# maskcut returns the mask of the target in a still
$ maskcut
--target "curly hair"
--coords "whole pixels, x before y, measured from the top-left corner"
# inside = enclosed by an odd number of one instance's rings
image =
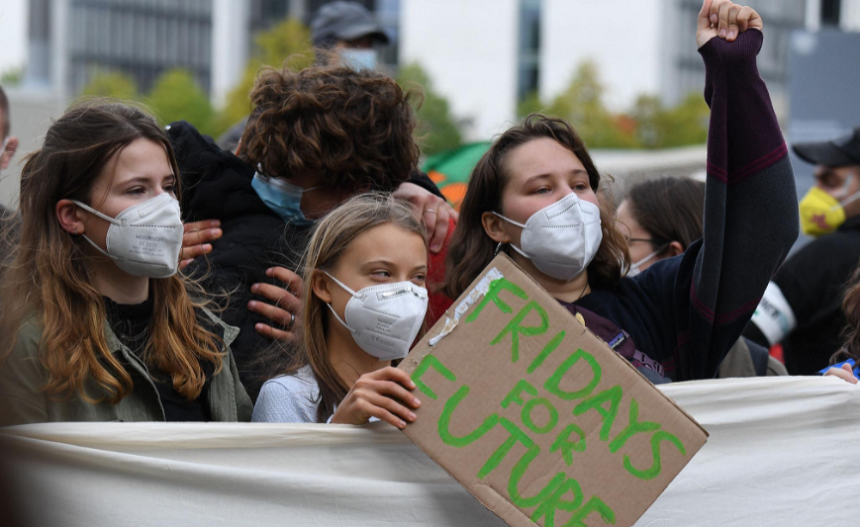
[[[417,167],[420,151],[412,136],[416,123],[411,103],[421,95],[411,91],[405,91],[391,78],[370,70],[355,71],[349,67],[319,65],[296,71],[286,66],[280,71],[270,68],[262,69],[250,96],[254,107],[241,141],[241,157],[270,176],[288,179],[299,174],[318,174],[322,184],[364,186],[369,182],[372,190],[389,191],[408,179],[410,172]]]

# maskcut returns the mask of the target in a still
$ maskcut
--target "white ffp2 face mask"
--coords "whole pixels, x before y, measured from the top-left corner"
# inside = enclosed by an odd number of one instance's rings
[[[344,315],[345,321],[338,316],[331,304],[327,305],[339,322],[350,331],[357,344],[367,353],[381,360],[392,360],[405,358],[423,323],[428,304],[428,293],[426,289],[407,281],[368,287],[355,292],[330,274],[326,272],[329,277],[352,296],[345,307]]]
[[[178,271],[180,250],[182,246],[183,228],[178,201],[170,195],[165,193],[123,210],[116,218],[112,218],[76,200],[71,200],[77,205],[111,224],[108,229],[105,242],[106,250],[102,249],[84,234],[84,238],[97,250],[114,261],[120,269],[133,276],[145,276],[153,278],[168,278]]]
[[[642,272],[641,266],[654,258],[660,251],[655,251],[638,261],[631,264],[626,276],[632,278],[638,275]]]
[[[544,208],[530,216],[525,225],[515,222],[500,214],[492,212],[497,216],[512,224],[522,228],[520,247],[511,244],[512,248],[531,261],[542,273],[559,280],[570,281],[584,271],[594,258],[602,241],[602,234],[599,208],[592,203],[582,200],[576,194],[571,193],[555,203]]]

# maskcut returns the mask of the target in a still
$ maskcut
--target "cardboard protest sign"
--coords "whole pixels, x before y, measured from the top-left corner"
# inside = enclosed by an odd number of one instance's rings
[[[499,255],[399,366],[413,377],[421,403],[416,421],[405,428],[404,433],[485,505],[512,526],[632,526],[707,441],[707,432],[582,324],[504,255]]]

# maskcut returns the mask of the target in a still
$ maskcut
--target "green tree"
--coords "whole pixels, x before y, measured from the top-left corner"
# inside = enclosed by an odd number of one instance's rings
[[[630,113],[613,114],[605,106],[603,100],[604,87],[600,81],[597,66],[588,60],[578,67],[568,88],[547,104],[541,100],[537,94],[531,94],[519,103],[517,110],[520,117],[536,112],[563,118],[571,123],[589,148],[644,148],[648,149],[667,148],[706,143],[709,109],[699,94],[691,93],[679,105],[670,108],[665,106],[658,97],[645,94],[638,96]]]
[[[678,105],[672,108],[665,108],[657,97],[643,95],[638,98],[632,112],[632,117],[636,123],[636,136],[644,148],[668,148],[694,144],[701,144],[707,142],[707,131],[709,110],[701,95],[692,92]]]
[[[539,95],[536,91],[530,93],[521,101],[517,104],[517,114],[521,119],[532,113],[540,113],[547,114],[547,108],[541,100]]]
[[[203,134],[212,134],[215,114],[207,95],[197,84],[192,74],[186,70],[180,69],[174,69],[166,72],[159,77],[148,96],[146,102],[162,126],[171,122],[184,119],[193,125]]]
[[[217,117],[213,133],[219,134],[246,117],[252,109],[249,97],[260,68],[266,66],[281,68],[287,59],[289,67],[296,69],[302,69],[312,64],[315,59],[310,40],[309,30],[301,23],[293,19],[288,19],[255,36],[255,47],[252,55],[246,65],[242,79],[228,94],[225,106]]]
[[[8,87],[19,86],[23,82],[24,76],[24,71],[23,67],[14,68],[6,70],[0,74],[0,86]]]
[[[560,117],[570,122],[589,148],[635,148],[637,144],[633,131],[624,126],[625,120],[613,115],[605,106],[603,96],[605,89],[600,80],[597,65],[591,61],[585,61],[578,67],[568,88],[556,97],[544,113]]]
[[[80,95],[84,97],[105,97],[122,100],[138,100],[138,94],[137,87],[133,78],[120,72],[96,72],[90,79],[87,85],[81,90]]]
[[[422,152],[429,155],[459,147],[462,143],[462,136],[457,123],[451,113],[448,101],[434,90],[430,78],[420,65],[414,63],[400,67],[396,80],[405,89],[420,87],[423,93],[423,102],[416,112],[418,124],[416,128],[416,138],[422,147]]]
[[[666,112],[659,98],[655,96],[647,95],[640,95],[636,101],[631,115],[636,124],[636,137],[640,144],[645,148],[659,148],[664,141],[665,128],[668,121],[666,118]]]
[[[679,105],[668,111],[666,127],[664,134],[663,148],[706,143],[708,130],[710,111],[701,94],[693,91]]]

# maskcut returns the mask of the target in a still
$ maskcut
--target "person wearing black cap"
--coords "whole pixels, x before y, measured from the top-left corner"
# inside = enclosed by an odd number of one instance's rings
[[[364,69],[375,69],[378,57],[376,46],[389,44],[390,40],[370,11],[358,2],[338,0],[323,5],[316,13],[311,23],[311,41],[317,52],[317,64],[323,64],[332,56],[340,57],[341,61],[357,70]],[[247,123],[247,117],[218,137],[217,145],[223,149],[235,153]],[[270,65],[276,67],[281,65]]]
[[[856,128],[850,135],[830,141],[811,143],[799,143],[793,146],[794,153],[803,160],[814,165],[816,183],[801,201],[799,207],[802,231],[816,238],[787,259],[770,283],[761,302],[745,332],[745,336],[765,346],[782,343],[786,366],[791,375],[811,375],[827,367],[830,357],[841,348],[841,334],[847,323],[841,309],[844,287],[860,262],[860,128]]]
[[[352,1],[337,0],[326,4],[319,9],[311,24],[311,37],[313,45],[317,50],[317,65],[322,65],[333,56],[340,57],[341,63],[358,71],[364,69],[375,69],[377,62],[377,46],[389,44],[389,38],[368,10],[362,4]],[[436,214],[438,228],[428,224],[428,235],[438,244],[447,237],[449,216],[456,220],[456,213],[447,203],[437,186],[422,172],[416,170],[407,182],[398,188],[396,195],[426,213]],[[217,146],[232,153],[238,153],[240,141],[248,124],[248,118],[244,118],[217,139]],[[200,252],[191,251],[195,256]],[[208,241],[204,239],[199,246]]]
[[[320,8],[311,24],[312,42],[315,48],[333,50],[343,63],[357,69],[375,69],[378,59],[376,46],[389,44],[389,38],[375,20],[372,14],[362,5],[356,2],[339,0],[325,4]],[[317,60],[324,60],[321,56]]]

